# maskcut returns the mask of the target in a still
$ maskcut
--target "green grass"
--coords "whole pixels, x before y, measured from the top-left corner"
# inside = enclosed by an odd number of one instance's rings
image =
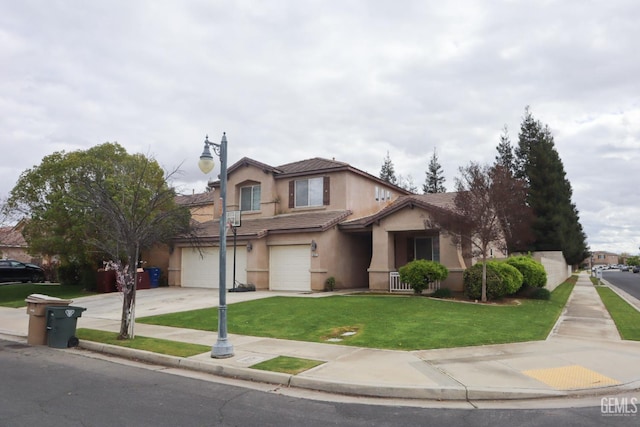
[[[76,336],[82,340],[91,341],[120,346],[135,349],[144,350],[152,352],[180,357],[188,357],[212,351],[211,347],[202,345],[186,343],[140,336],[136,336],[134,339],[122,340],[117,339],[118,333],[80,328],[76,332]]]
[[[640,312],[630,305],[608,287],[596,287],[597,291],[615,323],[618,330],[622,338],[626,340],[631,340],[640,341]]]
[[[16,308],[26,306],[25,298],[30,295],[36,293],[57,297],[64,299],[71,299],[96,294],[93,292],[88,292],[84,290],[79,286],[70,285],[48,284],[30,284],[0,285],[0,306]]]
[[[252,366],[250,368],[262,370],[278,372],[296,375],[297,374],[305,371],[319,365],[323,364],[324,362],[315,360],[296,358],[283,356],[279,356]]]
[[[343,338],[340,344],[375,348],[408,350],[442,348],[529,341],[545,339],[559,316],[578,277],[574,276],[553,291],[550,301],[532,300],[522,300],[522,304],[517,306],[499,306],[436,300],[422,297],[374,296],[336,296],[320,298],[274,297],[228,305],[228,332],[236,334],[315,342],[327,342],[328,338],[338,337],[343,331],[357,331],[355,335]],[[216,330],[218,312],[217,307],[185,312],[141,318],[136,321],[144,323],[212,331]]]

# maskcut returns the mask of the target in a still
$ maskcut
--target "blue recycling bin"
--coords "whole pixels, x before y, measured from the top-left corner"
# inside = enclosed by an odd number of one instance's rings
[[[151,288],[155,288],[159,287],[161,271],[161,269],[156,267],[152,267],[148,268],[143,269],[148,272],[150,280],[150,286]]]

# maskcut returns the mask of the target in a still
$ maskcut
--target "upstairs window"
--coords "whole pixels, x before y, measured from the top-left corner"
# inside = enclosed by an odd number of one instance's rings
[[[301,179],[289,182],[289,208],[310,207],[314,207],[318,206],[329,205],[330,201],[330,180],[328,176],[326,177],[318,177],[306,179]]]
[[[391,192],[388,190],[384,190],[386,189],[376,186],[375,187],[375,200],[378,201],[387,201],[391,200]]]
[[[241,187],[240,192],[240,211],[260,211],[260,204],[261,190],[260,185],[253,185],[251,186]]]
[[[303,180],[295,180],[295,207],[322,206],[323,202],[323,179],[320,177],[316,178],[312,178]]]

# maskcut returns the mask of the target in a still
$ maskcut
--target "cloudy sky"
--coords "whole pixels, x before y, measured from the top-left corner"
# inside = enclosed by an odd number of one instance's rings
[[[640,38],[640,3],[636,0],[542,0],[538,1],[324,0],[183,0],[179,1],[107,0],[0,0],[0,198],[6,197],[21,173],[55,151],[85,149],[100,143],[117,141],[130,151],[154,156],[166,169],[181,168],[178,185],[183,193],[202,192],[208,179],[196,167],[206,133],[215,141],[227,131],[230,164],[245,156],[275,166],[312,157],[335,158],[377,176],[388,151],[396,171],[421,187],[434,148],[444,169],[447,189],[452,190],[459,167],[473,161],[492,163],[505,124],[515,145],[525,106],[529,105],[534,117],[550,127],[566,171],[591,249],[637,254],[640,244],[640,65],[637,43]]]

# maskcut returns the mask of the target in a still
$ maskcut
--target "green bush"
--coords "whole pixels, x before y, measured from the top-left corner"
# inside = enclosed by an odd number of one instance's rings
[[[399,268],[400,280],[404,283],[409,284],[416,294],[420,294],[423,290],[427,288],[429,283],[432,282],[443,280],[448,276],[448,269],[438,262],[425,260],[414,260]]]
[[[546,272],[542,264],[528,256],[515,256],[507,259],[506,263],[518,269],[523,276],[523,284],[531,287],[540,288],[546,286],[547,278]]]
[[[59,264],[57,272],[60,284],[65,285],[72,285],[81,287],[88,290],[95,290],[97,285],[97,270],[93,265],[72,262],[72,263]]]
[[[532,299],[545,300],[549,300],[551,297],[551,293],[548,289],[542,288],[536,288],[534,292],[532,293],[531,297]]]
[[[325,291],[330,292],[334,290],[335,288],[336,283],[336,279],[332,276],[325,280]]]
[[[516,268],[503,262],[491,261],[487,261],[487,300],[498,299],[518,291],[522,285],[523,281],[523,276]],[[482,263],[478,263],[464,271],[463,278],[464,294],[471,299],[480,299],[482,287]]]
[[[439,298],[449,298],[453,295],[451,289],[447,288],[440,288],[435,291],[432,295],[432,297]]]

